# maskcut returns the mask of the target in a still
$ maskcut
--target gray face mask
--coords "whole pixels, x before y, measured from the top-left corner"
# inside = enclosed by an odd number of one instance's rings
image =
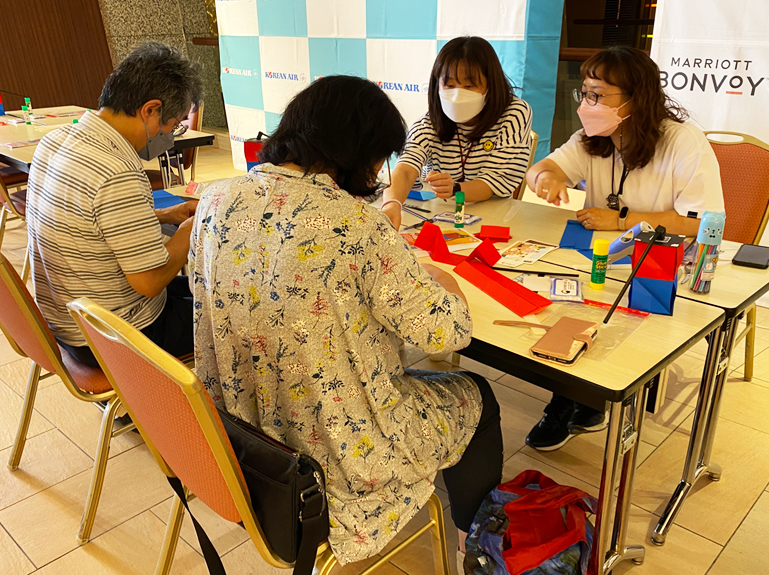
[[[161,126],[158,133],[154,138],[149,136],[147,124],[144,123],[147,136],[147,144],[138,152],[138,156],[145,161],[149,161],[165,153],[174,146],[174,136],[173,132],[163,133]]]

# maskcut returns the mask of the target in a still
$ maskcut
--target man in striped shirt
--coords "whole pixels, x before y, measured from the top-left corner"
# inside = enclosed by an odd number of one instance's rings
[[[155,210],[150,185],[140,159],[149,160],[173,147],[173,129],[203,100],[198,66],[189,62],[178,50],[156,43],[147,43],[134,50],[113,72],[104,85],[97,113],[87,112],[77,124],[65,126],[47,134],[37,147],[29,176],[26,219],[34,288],[37,302],[57,341],[81,363],[99,366],[66,307],[74,299],[87,296],[145,333],[150,339],[177,357],[193,351],[192,301],[186,279],[177,275],[186,262],[191,228],[196,202],[187,202],[170,208]],[[177,233],[164,245],[160,224],[179,225]]]

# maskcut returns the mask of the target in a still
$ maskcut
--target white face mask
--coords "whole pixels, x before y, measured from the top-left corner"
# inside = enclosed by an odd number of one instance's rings
[[[442,108],[444,112],[450,119],[456,123],[461,124],[465,123],[474,118],[484,109],[487,95],[461,88],[439,89],[439,94]]]

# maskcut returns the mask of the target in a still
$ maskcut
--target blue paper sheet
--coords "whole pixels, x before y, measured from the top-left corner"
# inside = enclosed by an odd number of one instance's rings
[[[170,193],[164,190],[155,190],[153,193],[154,209],[159,209],[166,208],[185,202],[183,198]]]
[[[581,250],[586,249],[590,249],[593,235],[593,231],[587,230],[576,220],[568,220],[558,247],[564,248]]]
[[[677,281],[668,281],[655,279],[635,277],[631,283],[628,307],[638,310],[653,313],[667,315],[672,315],[677,289]]]

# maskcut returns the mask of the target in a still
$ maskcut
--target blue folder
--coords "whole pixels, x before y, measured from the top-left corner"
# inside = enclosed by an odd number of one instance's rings
[[[159,209],[171,207],[185,202],[183,198],[170,193],[164,190],[154,190],[153,195],[154,205],[155,209]]]

